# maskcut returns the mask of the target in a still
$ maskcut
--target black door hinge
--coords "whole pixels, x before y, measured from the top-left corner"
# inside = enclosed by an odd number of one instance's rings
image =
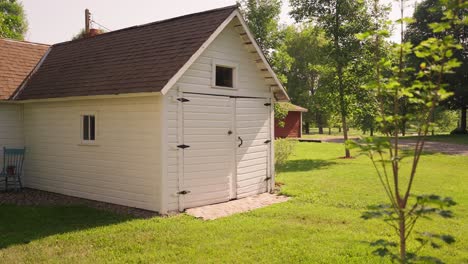
[[[266,177],[265,180],[266,181],[270,180],[272,178],[270,177]]]
[[[184,190],[176,193],[180,195],[185,195],[190,193],[190,191]]]
[[[263,105],[268,106],[272,105],[270,104],[272,103],[266,103]]]
[[[265,144],[267,144],[271,142],[271,140],[268,140],[264,141]]]
[[[176,147],[184,149],[190,147],[189,145],[181,144],[183,145],[179,145]]]
[[[177,98],[178,101],[183,102],[188,102],[191,100],[184,98]]]

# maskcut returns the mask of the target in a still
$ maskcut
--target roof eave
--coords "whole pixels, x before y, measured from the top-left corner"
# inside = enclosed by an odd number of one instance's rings
[[[160,96],[162,92],[139,92],[137,93],[127,93],[113,94],[91,95],[76,96],[56,97],[51,98],[33,99],[18,99],[14,101],[9,101],[11,102],[24,103],[47,102],[69,101],[74,100],[91,100],[102,99],[125,98],[139,97],[154,96]]]
[[[282,101],[286,102],[290,101],[290,99],[286,91],[286,90],[271,67],[271,66],[262,51],[252,34],[249,28],[238,9],[237,9],[233,12],[235,13],[247,34],[260,57],[267,68],[268,71],[271,76],[274,80],[277,86],[276,90],[277,90],[283,94],[282,98],[275,99],[278,101]]]

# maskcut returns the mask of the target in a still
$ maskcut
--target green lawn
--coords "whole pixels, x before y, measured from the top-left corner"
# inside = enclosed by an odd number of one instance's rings
[[[0,258],[2,263],[46,262],[57,263],[81,262],[85,263],[134,262],[224,263],[391,263],[371,254],[373,249],[366,243],[381,238],[390,238],[391,233],[387,226],[377,220],[365,221],[359,217],[367,205],[382,202],[384,198],[377,179],[366,157],[348,160],[338,159],[342,154],[342,145],[329,143],[299,143],[295,155],[279,174],[277,180],[283,183],[282,192],[293,197],[289,202],[213,221],[206,222],[184,215],[144,220],[118,216],[83,207],[34,207],[0,206]],[[455,244],[436,251],[428,248],[423,252],[441,258],[448,263],[468,263],[468,156],[424,155],[416,184],[417,190],[451,196],[459,203],[454,209],[456,218],[446,220],[425,220],[419,223],[418,230],[449,233],[455,236],[457,240]]]

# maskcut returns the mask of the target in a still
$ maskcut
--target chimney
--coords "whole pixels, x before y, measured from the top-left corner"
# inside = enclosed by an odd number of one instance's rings
[[[91,28],[90,30],[89,28],[89,33],[86,35],[89,37],[91,37],[101,34],[101,31],[98,29]]]

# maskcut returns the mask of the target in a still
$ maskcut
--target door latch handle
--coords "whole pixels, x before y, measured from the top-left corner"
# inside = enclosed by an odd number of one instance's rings
[[[238,147],[241,147],[243,143],[243,141],[241,137],[239,135],[238,139],[240,140],[240,145],[239,143]]]

